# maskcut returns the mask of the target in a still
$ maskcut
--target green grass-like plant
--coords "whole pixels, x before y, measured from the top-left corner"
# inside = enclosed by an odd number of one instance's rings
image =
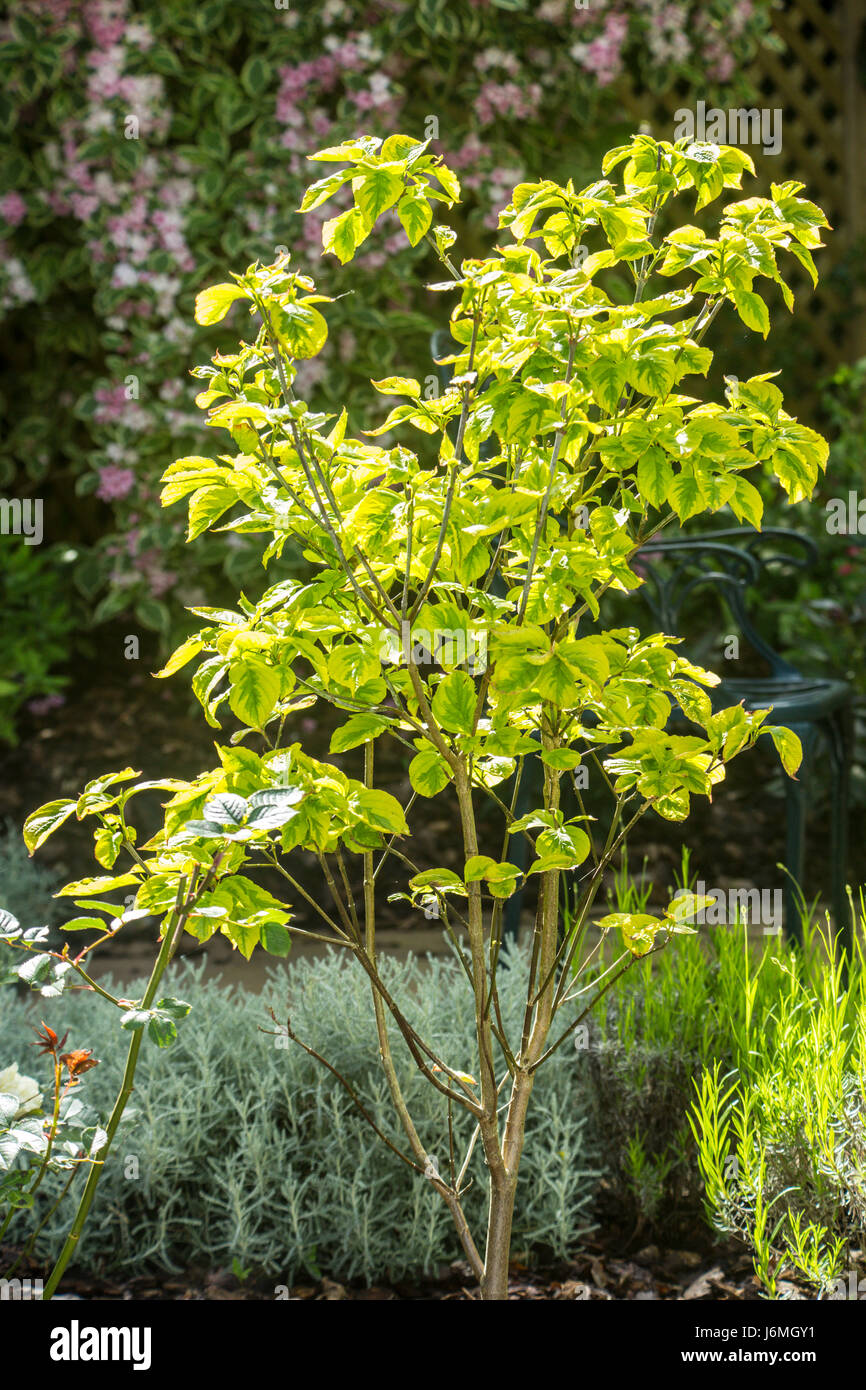
[[[802,956],[796,952],[760,962],[761,973],[770,972],[775,998],[770,1009],[740,1011],[742,1034],[737,1040],[734,1067],[729,1070],[717,1060],[702,1072],[690,1122],[696,1141],[708,1219],[719,1231],[741,1237],[753,1251],[755,1272],[768,1297],[777,1297],[782,1276],[793,1271],[823,1297],[832,1293],[853,1258],[861,1259],[866,1225],[866,1015],[862,950],[858,948],[847,979],[842,962],[826,961],[824,950]]]

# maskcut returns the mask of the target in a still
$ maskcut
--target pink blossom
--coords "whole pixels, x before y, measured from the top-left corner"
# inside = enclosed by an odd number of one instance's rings
[[[16,226],[25,218],[27,211],[27,206],[22,197],[16,191],[12,191],[0,198],[0,214],[10,226]]]
[[[599,86],[608,86],[621,71],[621,55],[616,43],[611,41],[603,35],[586,44],[576,44],[572,47],[571,52],[579,66],[594,76]]]
[[[538,83],[530,83],[524,88],[514,82],[497,83],[487,82],[481,86],[476,105],[476,112],[481,125],[493,124],[497,117],[525,118],[532,114],[542,96],[541,88]]]
[[[122,39],[126,25],[125,6],[110,0],[91,0],[85,6],[85,19],[89,32],[98,45],[105,47],[117,43]]]
[[[462,168],[476,164],[481,160],[489,156],[491,149],[480,141],[477,135],[473,132],[467,138],[462,148],[451,153],[448,160],[449,164],[455,168]]]
[[[120,500],[128,494],[135,482],[135,476],[131,469],[119,468],[112,465],[108,465],[99,472],[99,484],[96,491],[97,497],[104,501]]]
[[[712,66],[709,71],[711,77],[720,82],[725,82],[729,80],[736,68],[736,63],[733,55],[729,52],[721,52]]]
[[[177,581],[177,574],[171,571],[155,568],[147,573],[148,584],[152,596],[159,597],[172,588]]]
[[[177,574],[163,568],[161,564],[162,556],[159,550],[152,548],[135,557],[135,567],[143,576],[153,597],[159,597],[170,589],[177,581]]]
[[[70,197],[70,205],[75,216],[81,221],[88,221],[95,214],[99,207],[99,202],[98,198],[83,193],[73,193]]]

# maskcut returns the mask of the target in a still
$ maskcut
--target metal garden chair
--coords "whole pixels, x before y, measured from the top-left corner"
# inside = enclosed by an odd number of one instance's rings
[[[852,691],[846,681],[804,675],[772,647],[758,631],[749,610],[747,596],[775,566],[803,570],[817,561],[817,548],[811,539],[784,528],[769,528],[759,533],[748,527],[732,527],[706,534],[649,543],[637,554],[637,563],[645,562],[645,582],[641,592],[661,632],[680,633],[683,607],[696,590],[709,586],[726,605],[742,637],[769,669],[766,675],[726,676],[709,692],[715,709],[742,702],[749,711],[772,706],[772,722],[795,731],[803,745],[803,762],[795,780],[786,778],[786,840],[785,863],[789,876],[784,890],[785,933],[796,940],[801,935],[795,883],[802,884],[805,865],[805,838],[810,779],[815,769],[818,746],[823,741],[829,756],[831,779],[831,901],[835,928],[844,945],[850,947],[850,911],[846,891],[850,765],[853,751]]]

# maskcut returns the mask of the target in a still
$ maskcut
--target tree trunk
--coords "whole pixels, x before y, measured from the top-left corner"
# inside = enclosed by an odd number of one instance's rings
[[[481,1283],[481,1294],[484,1301],[508,1300],[508,1274],[512,1224],[516,1187],[516,1178],[509,1178],[503,1183],[491,1182],[487,1240],[485,1255],[485,1271]]]

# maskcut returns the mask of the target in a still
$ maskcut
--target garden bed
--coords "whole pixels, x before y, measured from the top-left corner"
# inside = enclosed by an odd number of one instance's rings
[[[632,1254],[617,1253],[617,1244],[588,1241],[585,1253],[572,1261],[529,1265],[513,1259],[509,1274],[509,1301],[754,1301],[761,1296],[749,1256],[741,1253],[700,1250],[666,1250],[650,1245]],[[432,1278],[366,1285],[357,1281],[341,1282],[326,1276],[276,1288],[257,1279],[240,1279],[231,1270],[192,1270],[182,1276],[160,1278],[144,1276],[124,1281],[95,1279],[73,1269],[63,1284],[66,1300],[129,1301],[475,1301],[479,1296],[468,1265],[457,1260]],[[811,1295],[792,1281],[784,1281],[783,1294],[788,1299],[807,1299]],[[35,1266],[22,1277],[37,1278],[40,1272]]]

